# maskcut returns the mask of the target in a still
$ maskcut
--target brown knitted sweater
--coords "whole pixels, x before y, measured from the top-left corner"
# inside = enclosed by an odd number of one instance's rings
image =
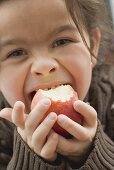
[[[56,170],[92,170],[114,170],[114,66],[106,65],[100,65],[95,68],[93,72],[93,77],[90,89],[86,99],[84,100],[90,102],[91,105],[97,110],[98,116],[98,126],[92,149],[84,162],[75,162],[71,162],[67,159],[65,157],[59,156],[58,157],[58,158],[54,164],[50,164],[46,162],[42,159],[29,148],[22,139],[12,124],[5,120],[1,119],[0,120],[0,170]],[[1,108],[5,107],[3,102],[1,102]],[[13,132],[14,134],[14,145],[13,142]],[[12,145],[13,147],[13,152],[12,149]]]

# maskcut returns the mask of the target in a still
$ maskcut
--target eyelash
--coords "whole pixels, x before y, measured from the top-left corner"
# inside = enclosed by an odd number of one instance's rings
[[[15,58],[21,56],[26,56],[27,54],[28,53],[24,50],[22,49],[19,49],[15,50],[11,52],[8,54],[8,58],[13,57],[11,58]],[[20,52],[21,52],[21,53],[20,54]],[[17,53],[17,54],[16,55],[16,53]],[[24,53],[24,54],[23,55],[23,53]]]
[[[16,58],[20,56],[27,56],[28,55],[26,51],[22,49],[18,49],[16,50],[15,50],[11,52],[8,54],[8,58]],[[73,42],[73,40],[67,39],[61,39],[56,41],[55,41],[52,46],[52,48],[55,48],[60,46],[64,46],[68,44]],[[21,55],[20,53],[21,51]],[[57,45],[57,43],[58,43],[58,44]],[[16,55],[16,53],[17,53],[17,54]],[[24,53],[24,54],[23,55],[23,53]]]
[[[60,46],[64,46],[68,44],[73,42],[73,40],[67,39],[61,39],[59,40],[58,40],[54,42],[52,47],[55,48]],[[56,44],[59,43],[58,45]]]

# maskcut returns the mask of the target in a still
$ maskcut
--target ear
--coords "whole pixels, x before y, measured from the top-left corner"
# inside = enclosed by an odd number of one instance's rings
[[[101,34],[99,28],[97,28],[99,27],[95,28],[91,31],[90,36],[90,46],[92,54],[94,54],[94,56],[91,56],[92,60],[92,66],[94,67],[96,65],[97,61],[97,59],[96,59],[98,55],[99,47],[100,46]]]

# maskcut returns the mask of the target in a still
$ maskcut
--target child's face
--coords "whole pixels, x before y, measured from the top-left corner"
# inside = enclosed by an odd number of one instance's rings
[[[32,98],[34,92],[40,88],[50,88],[57,85],[62,84],[71,84],[78,94],[79,98],[83,100],[88,90],[90,83],[92,70],[91,57],[81,38],[81,37],[75,25],[69,16],[67,11],[63,0],[47,0],[44,2],[41,0],[23,0],[17,1],[8,1],[0,6],[0,70],[0,89],[11,106],[18,100],[23,101],[26,105],[27,112],[29,111]],[[90,44],[89,37],[85,32],[85,36],[89,46]],[[97,51],[97,45],[95,45],[94,51]]]

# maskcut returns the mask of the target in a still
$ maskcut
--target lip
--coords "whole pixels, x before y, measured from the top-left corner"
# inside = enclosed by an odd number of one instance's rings
[[[57,87],[56,86],[68,84],[72,86],[72,83],[70,82],[55,82],[53,83],[45,84],[34,87],[29,93],[28,95],[29,101],[32,101],[33,98],[36,93],[36,91],[38,91],[40,89],[49,89],[53,87]]]

